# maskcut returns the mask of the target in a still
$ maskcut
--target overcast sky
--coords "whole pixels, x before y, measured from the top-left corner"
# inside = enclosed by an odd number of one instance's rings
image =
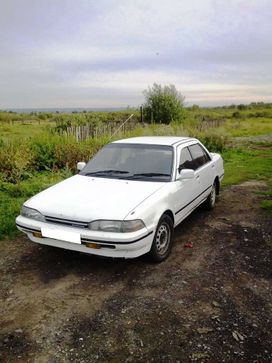
[[[213,105],[259,101],[272,102],[272,0],[266,0],[144,0],[0,0],[0,108],[83,107],[103,107],[138,106],[144,101],[142,91],[155,82],[162,84],[174,84],[185,97],[188,104]]]

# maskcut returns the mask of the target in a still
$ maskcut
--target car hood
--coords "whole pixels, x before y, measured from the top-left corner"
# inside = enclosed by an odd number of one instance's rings
[[[97,178],[79,175],[76,175],[61,182],[47,189],[28,200],[24,205],[37,210],[46,216],[82,221],[87,222],[98,219],[108,219],[123,220],[133,209],[147,198],[166,184],[161,182],[132,181],[117,179]]]

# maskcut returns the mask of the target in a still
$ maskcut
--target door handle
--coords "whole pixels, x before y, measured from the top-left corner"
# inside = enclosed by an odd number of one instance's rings
[[[214,168],[214,166],[216,165],[212,164],[211,167]]]
[[[201,177],[198,175],[197,174],[196,179],[199,179]]]

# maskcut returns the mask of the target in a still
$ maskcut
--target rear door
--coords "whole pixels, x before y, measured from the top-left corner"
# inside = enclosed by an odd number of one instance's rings
[[[189,150],[193,160],[193,169],[195,170],[195,174],[197,181],[198,185],[199,195],[198,202],[208,196],[214,181],[214,166],[210,156],[203,147],[198,142],[189,146]]]

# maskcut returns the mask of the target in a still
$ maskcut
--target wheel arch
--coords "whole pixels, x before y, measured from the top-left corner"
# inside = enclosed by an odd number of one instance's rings
[[[169,209],[167,209],[162,215],[162,216],[165,215],[169,216],[171,219],[173,223],[173,225],[175,225],[175,221],[173,212]]]

